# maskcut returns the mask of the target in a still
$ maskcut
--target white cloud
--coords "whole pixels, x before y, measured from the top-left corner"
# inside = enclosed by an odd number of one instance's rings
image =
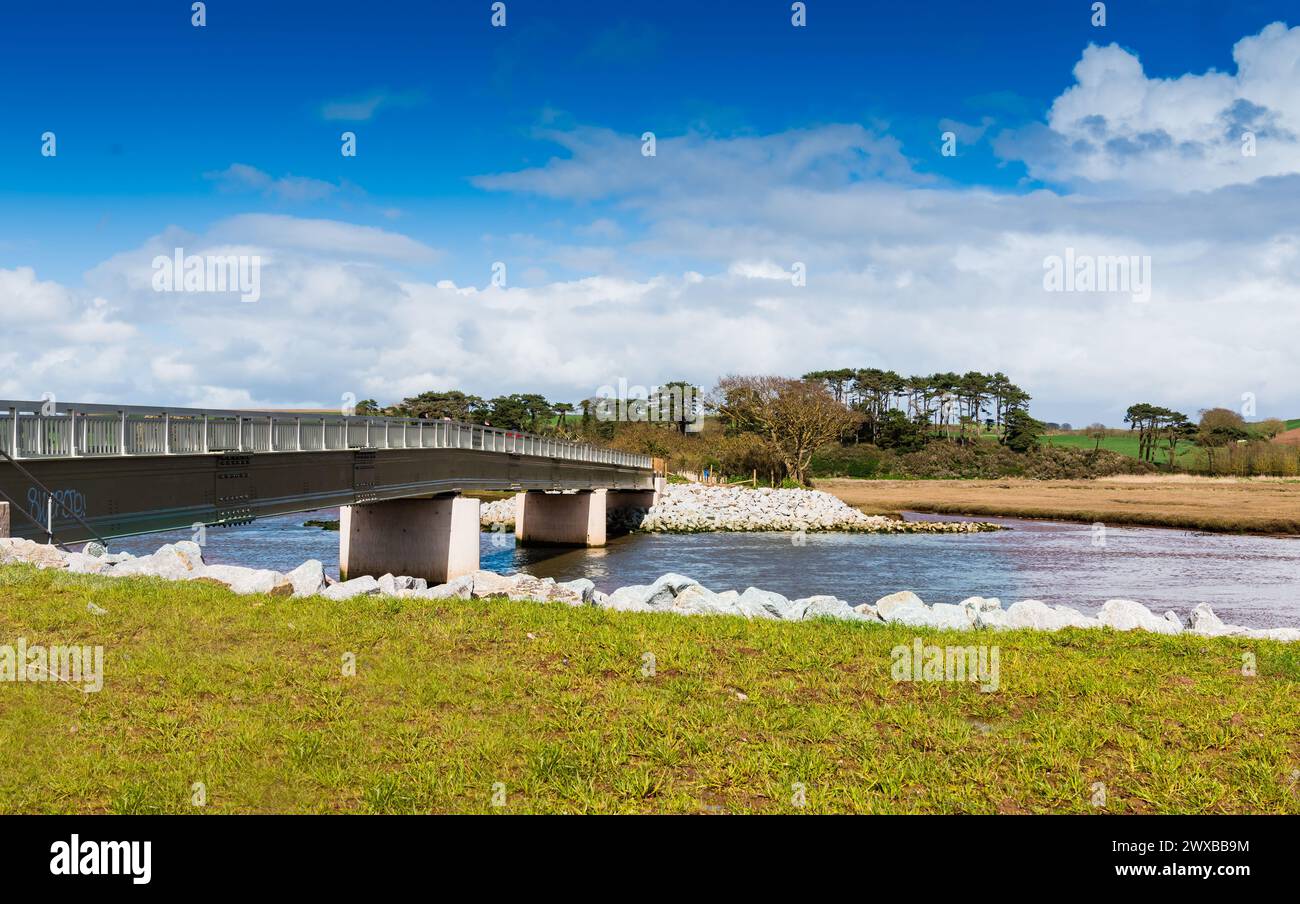
[[[996,145],[1003,156],[1025,160],[1034,178],[1084,188],[1119,187],[1126,191],[1194,191],[1252,182],[1262,177],[1300,173],[1300,30],[1277,22],[1233,45],[1236,74],[1212,71],[1169,78],[1148,78],[1138,57],[1117,45],[1089,46],[1074,69],[1076,83],[1055,100],[1043,125],[1001,135]],[[1255,156],[1243,155],[1243,134],[1254,134]]]

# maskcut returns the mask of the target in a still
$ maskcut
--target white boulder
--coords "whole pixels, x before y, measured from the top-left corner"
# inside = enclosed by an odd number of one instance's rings
[[[892,612],[906,606],[925,607],[925,603],[918,595],[911,591],[900,591],[881,598],[875,604],[876,611],[882,619],[889,620]]]
[[[312,559],[303,563],[285,576],[293,588],[293,597],[304,597],[318,595],[324,591],[328,585],[325,576],[323,565],[320,561]]]
[[[375,595],[380,593],[379,581],[372,576],[366,575],[350,580],[329,586],[321,595],[330,600],[344,600],[363,595]]]
[[[1120,599],[1114,599],[1105,601],[1097,620],[1103,625],[1122,631],[1139,629],[1162,634],[1180,634],[1183,629],[1176,617],[1172,621],[1164,617],[1158,617],[1143,605],[1135,601]]]
[[[238,566],[224,565],[211,565],[204,568],[191,579],[221,583],[236,594],[264,594],[274,596],[292,596],[295,588],[286,575],[271,570],[246,568]]]

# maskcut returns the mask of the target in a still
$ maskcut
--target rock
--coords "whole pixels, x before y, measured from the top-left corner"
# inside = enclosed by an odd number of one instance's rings
[[[880,611],[870,604],[870,602],[863,602],[863,604],[852,607],[854,611],[871,622],[883,622],[884,618],[880,618]]]
[[[689,588],[700,586],[698,582],[688,577],[673,573],[669,573],[662,576],[651,585],[642,601],[653,609],[658,609],[671,607],[677,595]]]
[[[204,567],[194,578],[210,581],[214,581],[224,585],[236,594],[262,594],[279,597],[293,596],[294,586],[285,574],[265,569],[256,569],[227,565],[213,565]]]
[[[90,541],[84,547],[80,554],[94,558],[101,558],[107,555],[107,549],[100,543],[96,541]]]
[[[1005,618],[999,619],[993,614],[996,610],[981,613],[976,622],[1012,629],[1027,628],[1050,631],[1054,631],[1069,627],[1078,627],[1085,628],[1098,626],[1098,620],[1086,617],[1073,609],[1061,606],[1051,607],[1038,600],[1024,600],[1012,604],[1006,611]]]
[[[1098,617],[1101,624],[1122,631],[1140,629],[1163,634],[1177,634],[1182,632],[1181,624],[1156,616],[1141,604],[1134,601],[1121,599],[1113,599],[1105,602]]]
[[[621,611],[652,611],[646,600],[651,589],[650,585],[629,585],[617,589],[604,597],[603,602],[597,601],[593,593],[593,602],[604,607]]]
[[[200,547],[195,543],[184,541],[179,543],[164,545],[151,555],[126,560],[112,566],[112,576],[150,576],[173,580],[186,580],[207,575],[207,569],[204,565]],[[229,568],[236,566],[213,566]],[[220,576],[210,575],[218,580]]]
[[[294,597],[306,597],[320,595],[328,586],[322,562],[313,559],[306,561],[285,576],[292,586]]]
[[[974,615],[972,611],[963,605],[959,605],[936,603],[930,609],[936,627],[957,630],[967,630],[974,626]]]
[[[100,616],[108,614],[107,610],[92,602],[87,602],[87,611],[93,615]]]
[[[559,583],[557,586],[562,589],[576,593],[581,597],[583,604],[590,605],[595,591],[595,584],[590,580],[585,578],[581,578],[572,581]]]
[[[735,604],[721,598],[716,594],[697,584],[684,586],[673,598],[668,610],[678,614],[691,615],[699,615],[742,614]]]
[[[965,630],[974,626],[974,616],[966,607],[949,604],[936,604],[931,607],[919,602],[892,606],[883,620],[888,622],[902,624],[914,627],[922,627],[942,629]]]
[[[896,609],[905,606],[925,606],[923,600],[917,595],[910,591],[900,591],[881,598],[876,602],[875,607],[880,617],[889,621],[890,614]]]
[[[1267,629],[1246,629],[1246,635],[1251,638],[1268,639],[1289,642],[1300,641],[1300,629],[1292,628],[1269,628]]]
[[[367,575],[332,585],[325,589],[321,595],[332,600],[344,600],[363,595],[376,595],[380,593],[379,581],[372,576]]]
[[[1247,634],[1247,629],[1237,626],[1227,625],[1221,621],[1208,604],[1200,603],[1193,608],[1190,619],[1189,633],[1210,637],[1225,636],[1240,636]]]
[[[1000,609],[1002,604],[998,598],[987,598],[978,596],[974,596],[963,600],[960,605],[969,609],[974,612],[990,611]]]
[[[112,566],[101,557],[94,557],[81,553],[71,552],[64,554],[65,565],[71,573],[97,574],[106,573]]]
[[[735,604],[736,608],[748,617],[779,619],[787,619],[791,608],[791,602],[781,594],[749,587],[740,595]]]
[[[474,598],[483,598],[498,595],[508,595],[514,588],[514,582],[512,578],[496,574],[492,572],[479,570],[472,575],[471,593]]]
[[[395,576],[390,573],[387,573],[378,578],[379,594],[389,596],[396,596],[399,589],[397,585]]]
[[[794,601],[791,608],[792,613],[797,612],[800,619],[805,620],[824,618],[852,621],[858,621],[869,620],[868,617],[858,612],[845,601],[829,595],[820,595]]]
[[[19,538],[2,538],[0,542],[0,564],[15,562],[33,565],[40,569],[59,568],[67,568],[67,563],[64,554],[55,546]]]
[[[619,526],[637,530],[665,532],[734,531],[769,531],[792,532],[827,531],[943,533],[998,529],[996,525],[965,522],[909,522],[877,516],[868,516],[829,494],[814,490],[730,487],[674,484],[669,486],[654,506],[647,510],[627,511]]]
[[[473,596],[474,580],[474,575],[465,575],[450,582],[421,590],[415,590],[410,593],[412,597],[424,599],[469,599]]]
[[[553,579],[549,578],[540,579],[526,574],[518,574],[511,577],[511,587],[505,592],[505,596],[509,599],[518,601],[527,600],[542,602],[551,600],[555,593],[557,585]]]
[[[973,621],[973,628],[1010,629],[1007,611],[998,608],[996,609],[981,609],[972,611]]]

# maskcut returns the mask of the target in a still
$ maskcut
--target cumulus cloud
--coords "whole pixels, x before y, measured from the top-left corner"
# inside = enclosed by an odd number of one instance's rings
[[[1236,74],[1212,71],[1169,78],[1148,78],[1137,55],[1116,45],[1087,47],[1074,69],[1075,84],[1054,100],[1045,123],[1000,135],[995,146],[1004,157],[1024,160],[1034,178],[1075,187],[1118,187],[1128,191],[1182,191],[1205,190],[1300,172],[1300,27],[1289,28],[1278,21],[1233,45]]]

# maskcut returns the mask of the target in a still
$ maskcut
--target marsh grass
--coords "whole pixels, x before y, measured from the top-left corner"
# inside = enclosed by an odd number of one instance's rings
[[[1092,480],[1036,480],[1007,478],[992,480],[871,480],[833,479],[816,481],[818,487],[869,514],[895,514],[904,511],[981,516],[1025,517],[1118,525],[1149,526],[1232,533],[1300,534],[1300,479],[1203,477],[1184,475],[1120,475]]]
[[[806,786],[806,812],[1093,812],[1094,782],[1105,782],[1108,812],[1300,812],[1300,644],[1075,630],[1058,633],[932,632],[831,622],[789,624],[728,618],[638,614],[504,600],[436,602],[365,597],[344,602],[237,597],[217,587],[146,579],[106,579],[12,566],[0,569],[0,642],[104,644],[105,688],[95,695],[52,684],[0,684],[0,813],[450,812],[794,812],[794,785]],[[892,681],[890,649],[918,636],[930,643],[998,645],[1001,690],[984,694],[971,684]],[[1257,676],[1242,676],[1243,653],[1257,657]],[[195,782],[206,786],[206,806],[190,803]],[[343,675],[346,653],[355,654],[356,676]],[[505,806],[493,807],[494,786]]]

